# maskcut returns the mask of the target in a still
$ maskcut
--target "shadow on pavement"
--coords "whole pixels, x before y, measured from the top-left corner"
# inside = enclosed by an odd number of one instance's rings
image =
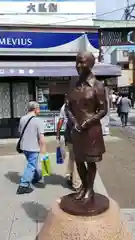
[[[28,216],[30,218],[35,222],[44,223],[45,220],[48,214],[49,209],[48,211],[43,205],[33,202],[26,202],[22,204],[22,207]]]
[[[60,185],[65,188],[69,188],[64,177],[60,175],[54,174],[53,174],[50,176],[44,177],[44,181],[45,185],[49,185],[47,184],[52,185]]]
[[[18,184],[19,184],[20,180],[20,176],[18,172],[9,172],[4,175],[4,176],[13,183]]]
[[[135,117],[131,117],[133,116],[129,117],[129,121],[131,125],[131,126],[135,126]]]
[[[60,175],[54,174],[50,175],[52,176],[48,176],[44,177],[44,182],[40,182],[33,185],[37,188],[45,188],[46,185],[60,185],[65,188],[69,188],[64,177]],[[4,176],[13,183],[18,184],[20,183],[20,177],[21,177],[18,172],[9,172],[4,175]]]
[[[41,189],[45,188],[46,184],[43,182],[39,182],[35,184],[33,184],[35,188],[37,188]]]

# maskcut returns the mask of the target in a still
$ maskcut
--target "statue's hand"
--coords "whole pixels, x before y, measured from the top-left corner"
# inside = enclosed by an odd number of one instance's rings
[[[86,119],[81,125],[82,130],[83,129],[86,129],[88,125],[88,121]]]
[[[74,129],[75,131],[80,132],[81,132],[81,129],[78,124],[75,124]]]

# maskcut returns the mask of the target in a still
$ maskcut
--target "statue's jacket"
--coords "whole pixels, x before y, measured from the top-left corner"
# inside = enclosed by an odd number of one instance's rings
[[[78,159],[88,156],[91,157],[101,156],[105,151],[104,139],[103,138],[102,129],[100,120],[106,115],[107,111],[107,103],[105,91],[104,84],[96,79],[94,75],[91,75],[84,81],[79,80],[76,84],[76,85],[68,95],[69,103],[68,109],[71,114],[72,118],[72,120],[80,126],[84,126],[83,130],[80,132],[78,132],[74,130],[72,132],[72,138],[74,150],[75,155],[78,156]]]

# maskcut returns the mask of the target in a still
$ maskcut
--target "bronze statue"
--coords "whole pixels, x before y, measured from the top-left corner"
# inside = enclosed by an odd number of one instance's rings
[[[69,104],[68,109],[67,109],[69,117],[73,120],[74,126],[72,133],[72,138],[74,151],[78,172],[80,176],[82,183],[82,187],[78,193],[71,194],[63,197],[60,205],[63,210],[70,213],[77,215],[95,215],[104,211],[109,207],[109,203],[108,199],[104,196],[99,194],[94,194],[94,182],[96,174],[96,162],[100,162],[102,160],[102,156],[105,152],[105,148],[101,125],[100,120],[106,115],[107,111],[107,102],[105,93],[105,89],[103,83],[97,80],[91,71],[95,63],[95,59],[91,52],[85,52],[83,53],[79,53],[76,58],[76,68],[79,75],[79,79],[74,89],[68,94]]]

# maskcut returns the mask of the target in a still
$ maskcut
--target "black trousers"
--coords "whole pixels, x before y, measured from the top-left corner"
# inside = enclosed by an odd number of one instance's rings
[[[116,107],[116,102],[112,102],[112,106],[114,110]]]
[[[120,114],[122,125],[123,126],[127,126],[128,120],[128,113],[124,112],[121,112]]]

